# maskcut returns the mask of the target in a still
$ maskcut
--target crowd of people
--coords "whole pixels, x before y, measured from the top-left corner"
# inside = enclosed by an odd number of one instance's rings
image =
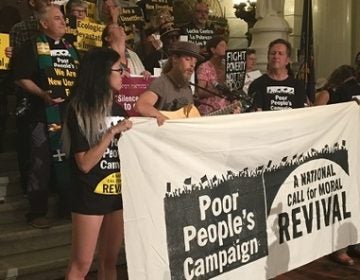
[[[116,140],[132,126],[125,110],[113,102],[114,95],[121,90],[123,76],[142,75],[146,81],[157,67],[162,68],[162,73],[150,83],[146,91],[139,96],[135,108],[140,115],[156,118],[158,125],[163,125],[168,118],[165,111],[176,111],[188,105],[197,107],[203,116],[224,108],[234,103],[234,99],[228,97],[218,85],[226,85],[224,57],[228,47],[226,38],[217,34],[208,20],[209,8],[205,2],[195,3],[192,22],[181,27],[175,27],[171,13],[166,9],[160,9],[145,32],[144,47],[138,53],[127,44],[125,29],[119,19],[122,2],[113,0],[99,1],[98,16],[105,26],[101,37],[103,45],[81,54],[65,39],[66,25],[63,7],[52,4],[50,0],[28,0],[29,6],[33,13],[31,17],[13,25],[9,31],[10,44],[5,53],[11,60],[11,76],[15,85],[13,89],[18,97],[17,124],[19,142],[17,146],[22,187],[28,198],[30,207],[26,217],[28,223],[36,228],[49,228],[53,224],[47,217],[47,206],[49,187],[52,183],[52,160],[46,111],[48,107],[56,106],[61,114],[63,147],[69,156],[72,178],[69,187],[59,190],[62,214],[70,212],[73,226],[71,259],[66,279],[84,279],[90,268],[97,244],[99,249],[99,279],[116,279],[116,263],[123,237],[122,198],[120,189],[110,194],[99,190],[100,183],[110,176],[120,187],[120,159],[109,155],[117,154]],[[330,76],[327,82],[317,94],[313,104],[306,95],[303,83],[295,78],[290,68],[292,46],[285,39],[277,39],[269,43],[267,56],[268,60],[266,73],[262,73],[256,69],[256,50],[247,49],[246,70],[243,92],[253,101],[248,111],[271,111],[300,108],[311,105],[322,105],[350,101],[354,95],[360,95],[360,53],[356,56],[355,67],[344,65],[336,69]],[[54,68],[61,73],[75,73],[75,84],[70,84],[63,89],[64,94],[55,94],[52,84]],[[65,11],[80,20],[86,19],[87,4],[80,0],[70,0]],[[353,260],[342,250],[332,255],[335,260],[344,264],[352,264]],[[206,39],[201,42],[191,39],[191,35],[206,34]],[[242,113],[241,102],[234,106],[230,113]],[[350,247],[349,252],[360,255],[359,247]],[[181,35],[188,35],[188,41],[179,40]],[[195,92],[190,86],[195,75]],[[109,163],[105,169],[101,163],[105,160]]]

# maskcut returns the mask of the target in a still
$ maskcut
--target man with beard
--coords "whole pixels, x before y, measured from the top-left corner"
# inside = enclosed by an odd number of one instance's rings
[[[195,4],[193,8],[193,12],[191,22],[181,27],[181,34],[188,36],[188,41],[195,43],[201,47],[200,52],[203,55],[207,55],[206,50],[206,42],[210,40],[215,34],[215,28],[209,21],[209,7],[207,3],[200,1]]]
[[[147,91],[141,94],[136,104],[135,108],[141,115],[149,117],[155,117],[159,125],[162,125],[167,118],[164,114],[163,114],[158,110],[169,111],[175,111],[185,106],[193,103],[193,97],[189,82],[191,77],[194,72],[195,68],[197,62],[203,60],[203,57],[199,54],[200,50],[198,46],[191,42],[177,41],[169,51],[170,57],[164,67],[162,75],[151,83]]]

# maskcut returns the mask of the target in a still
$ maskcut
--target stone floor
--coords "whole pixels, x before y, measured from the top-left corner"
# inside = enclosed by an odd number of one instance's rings
[[[118,268],[118,280],[128,280],[127,270],[126,265],[119,265]],[[88,280],[97,280],[97,276],[96,272],[92,272],[88,274],[85,279]],[[56,279],[59,280],[65,280],[65,278],[59,278],[61,279]]]
[[[126,265],[121,265],[119,266],[118,267],[118,280],[128,280],[127,269],[126,270]],[[94,273],[90,273],[86,278],[86,280],[97,280],[96,276],[96,272],[92,272]]]
[[[277,276],[274,280],[360,280],[360,259],[355,259],[355,265],[351,266],[345,266],[337,264],[332,261],[327,257],[323,257],[299,268],[279,276]],[[127,266],[123,265],[118,267],[118,280],[128,280],[126,268]],[[91,273],[85,280],[96,280],[96,273]],[[255,279],[248,279],[251,280],[257,280]]]
[[[324,257],[305,265],[287,273],[279,276],[274,279],[279,280],[360,280],[360,259],[355,259],[355,265],[351,266],[346,266],[335,263],[327,257]]]

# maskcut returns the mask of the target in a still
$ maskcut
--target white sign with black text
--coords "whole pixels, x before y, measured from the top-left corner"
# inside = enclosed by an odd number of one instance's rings
[[[241,114],[166,121],[164,125],[159,127],[154,118],[132,118],[134,125],[132,129],[123,134],[119,141],[124,209],[126,251],[129,279],[172,279],[267,279],[293,269],[341,248],[359,242],[360,221],[357,217],[360,210],[359,176],[360,114],[359,106],[354,102],[284,111]]]

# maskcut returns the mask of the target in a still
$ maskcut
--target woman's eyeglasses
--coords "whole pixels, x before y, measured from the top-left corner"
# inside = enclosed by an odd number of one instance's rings
[[[119,74],[123,74],[124,70],[124,69],[122,66],[121,68],[115,69],[111,69],[111,71],[115,71],[121,73]]]

